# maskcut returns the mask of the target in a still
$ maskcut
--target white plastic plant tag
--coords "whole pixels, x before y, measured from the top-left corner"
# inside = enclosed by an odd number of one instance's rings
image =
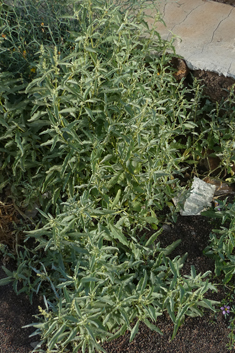
[[[211,185],[196,177],[194,177],[192,185],[191,190],[184,193],[173,199],[175,205],[181,203],[183,208],[179,213],[184,216],[196,215],[200,215],[200,213],[206,209],[211,206],[211,205],[216,187],[215,185]]]

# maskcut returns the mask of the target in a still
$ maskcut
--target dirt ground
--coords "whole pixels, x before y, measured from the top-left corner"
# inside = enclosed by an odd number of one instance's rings
[[[38,340],[35,337],[29,338],[29,335],[33,333],[36,330],[33,328],[23,328],[21,327],[30,323],[34,322],[33,315],[37,314],[38,303],[35,301],[31,306],[29,301],[24,294],[16,295],[13,289],[11,284],[9,284],[5,286],[0,286],[0,353],[27,353],[31,352],[33,348],[30,344]],[[0,279],[7,276],[0,266]],[[7,265],[7,268],[14,270],[11,266]],[[0,264],[2,267],[2,260],[4,259],[0,259]]]
[[[213,1],[222,3],[227,4],[233,6],[235,6],[235,0],[211,0]]]

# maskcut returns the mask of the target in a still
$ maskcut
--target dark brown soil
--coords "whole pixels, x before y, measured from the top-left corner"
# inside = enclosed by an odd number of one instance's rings
[[[219,101],[223,98],[229,97],[228,96],[228,92],[235,83],[235,79],[234,79],[230,77],[226,77],[222,75],[220,76],[214,72],[210,72],[201,70],[197,70],[192,72],[194,77],[195,77],[200,80],[201,80],[202,84],[205,85],[204,90],[204,94],[208,95],[211,101],[215,102]]]
[[[211,0],[213,1],[222,3],[227,4],[233,6],[235,6],[235,0]]]
[[[184,85],[189,87],[193,84],[193,79],[196,78],[200,82],[203,87],[203,93],[213,102],[219,102],[223,99],[225,99],[229,96],[229,92],[235,84],[235,79],[230,77],[226,77],[222,75],[216,74],[218,73],[201,70],[190,70],[187,66],[185,61],[181,58],[173,57],[170,63],[171,66],[175,69],[174,76],[178,82],[184,78]]]
[[[30,323],[35,322],[32,317],[38,312],[38,304],[35,300],[32,306],[29,301],[25,295],[21,294],[17,296],[14,291],[11,284],[4,286],[0,286],[0,353],[28,353],[32,351],[32,347],[30,343],[37,341],[38,337],[34,336],[30,338],[28,337],[36,330],[33,328],[26,328],[22,329],[22,326],[26,325]],[[0,279],[7,276],[0,266]],[[13,267],[8,263],[7,268],[13,271]],[[2,267],[2,258],[0,264]]]

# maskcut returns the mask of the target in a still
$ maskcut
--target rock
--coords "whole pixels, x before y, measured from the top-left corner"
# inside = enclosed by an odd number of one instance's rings
[[[206,183],[210,184],[215,186],[216,188],[214,196],[220,196],[224,195],[231,194],[235,193],[235,189],[234,186],[230,186],[226,183],[218,179],[210,178],[211,177],[207,177],[203,179]]]
[[[33,349],[37,348],[35,347],[41,342],[37,341],[33,341],[35,342],[31,342],[30,345]]]
[[[171,64],[177,71],[173,74],[176,79],[178,82],[181,81],[182,78],[186,78],[189,72],[189,69],[186,64],[184,60],[180,58],[175,57],[171,60]]]
[[[164,230],[162,231],[169,232],[171,231],[171,225],[169,224],[163,224],[162,229]]]

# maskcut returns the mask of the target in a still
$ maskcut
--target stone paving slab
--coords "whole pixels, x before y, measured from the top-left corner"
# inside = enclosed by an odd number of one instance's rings
[[[176,53],[182,56],[185,60],[190,69],[197,70],[197,69],[211,71],[235,78],[235,7],[228,5],[207,0],[157,0],[156,7],[161,14],[166,25],[166,27],[161,23],[154,24],[157,30],[161,35],[163,39],[171,39],[174,34],[176,37],[174,43]],[[153,19],[147,20],[151,26],[154,22]],[[146,14],[153,14],[153,11],[146,10]]]

